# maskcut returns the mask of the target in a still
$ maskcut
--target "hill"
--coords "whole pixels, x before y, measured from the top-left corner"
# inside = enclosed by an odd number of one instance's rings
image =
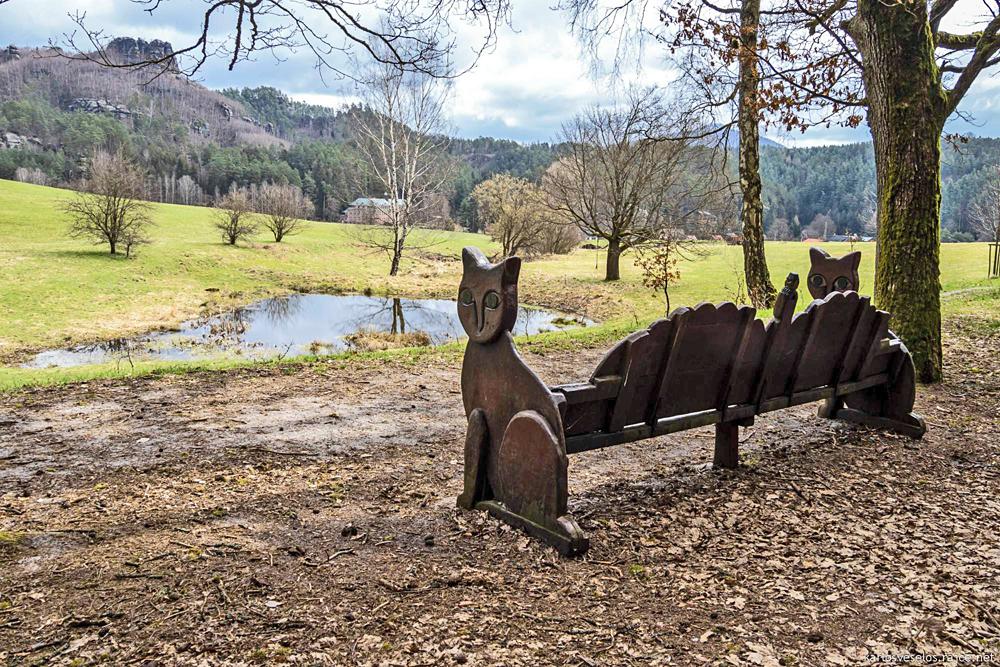
[[[80,177],[93,149],[125,149],[148,168],[153,182],[152,197],[160,202],[203,205],[231,186],[274,181],[299,185],[314,204],[313,219],[336,220],[347,203],[359,195],[382,195],[351,141],[351,116],[361,108],[334,109],[295,101],[278,89],[265,87],[213,91],[170,70],[157,78],[147,71],[108,69],[92,63],[65,58],[50,50],[13,48],[0,52],[0,177],[44,184],[71,184]],[[812,225],[811,233],[870,233],[874,198],[874,166],[870,143],[812,148],[788,148],[764,139],[761,153],[766,228],[771,239],[796,239]],[[468,194],[479,182],[500,171],[536,181],[558,155],[562,146],[548,143],[525,145],[511,140],[483,137],[475,139],[453,139],[450,146],[455,171],[447,192],[451,216],[466,228],[477,228]],[[944,146],[942,218],[944,240],[973,240],[969,211],[1000,158],[1000,139],[972,138],[963,144]],[[169,44],[124,38],[115,41],[113,50],[125,63],[165,51]],[[734,219],[724,223],[735,230],[739,223]]]
[[[872,230],[871,220],[875,205],[875,174],[872,144],[866,143],[808,148],[766,148],[761,151],[761,168],[764,187],[766,226],[773,233],[776,222],[783,220],[795,237],[818,216],[827,216],[838,233],[861,233]],[[1000,160],[1000,138],[969,137],[966,141],[955,144],[945,142],[942,146],[942,239],[946,241],[975,241],[968,210],[979,198],[988,179],[995,178]],[[781,238],[780,234],[771,233],[771,238]]]

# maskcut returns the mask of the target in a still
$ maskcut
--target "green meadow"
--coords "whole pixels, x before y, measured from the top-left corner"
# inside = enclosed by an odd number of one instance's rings
[[[30,352],[171,328],[185,320],[238,306],[267,296],[298,291],[452,298],[461,274],[460,248],[474,244],[489,253],[497,250],[485,235],[451,232],[418,232],[415,239],[422,249],[411,252],[397,277],[388,277],[388,260],[362,245],[363,230],[350,225],[312,222],[302,232],[276,245],[262,232],[250,245],[224,246],[212,225],[213,209],[154,204],[153,244],[141,247],[132,259],[109,256],[105,248],[66,236],[67,220],[60,206],[73,192],[0,180],[0,363],[0,389],[129,374],[219,368],[248,363],[235,360],[171,363],[108,364],[62,369],[24,369],[16,367]],[[581,249],[569,254],[525,263],[521,280],[521,302],[584,315],[599,322],[596,326],[537,336],[527,345],[564,346],[609,340],[663,315],[663,297],[642,286],[640,274],[626,254],[620,283],[603,282],[603,252]],[[1000,280],[986,280],[987,249],[985,244],[946,244],[942,246],[945,317],[974,314],[995,322],[1000,304]],[[681,262],[681,280],[671,288],[672,306],[739,298],[742,255],[738,247],[699,243],[695,253]],[[767,252],[772,278],[779,287],[788,271],[806,275],[809,263],[806,244],[769,242]],[[875,245],[855,244],[863,252],[861,292],[871,293]],[[428,354],[450,354],[461,348],[454,344],[433,351],[413,350],[382,353],[417,360]],[[823,247],[836,256],[852,250],[851,244],[827,244]],[[799,304],[809,301],[803,286]]]

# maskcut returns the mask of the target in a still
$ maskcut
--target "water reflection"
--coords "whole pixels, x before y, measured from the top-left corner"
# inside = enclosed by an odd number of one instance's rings
[[[178,331],[154,333],[131,339],[118,339],[94,345],[42,352],[23,365],[28,367],[71,366],[109,362],[132,363],[136,360],[180,361],[220,357],[269,358],[344,350],[347,346],[346,337],[359,332],[385,332],[399,335],[417,332],[425,332],[433,345],[464,337],[453,301],[310,294],[301,294],[263,300],[221,315],[185,322]],[[586,325],[586,321],[569,321],[559,313],[521,307],[515,331],[517,335],[538,333],[575,325]]]

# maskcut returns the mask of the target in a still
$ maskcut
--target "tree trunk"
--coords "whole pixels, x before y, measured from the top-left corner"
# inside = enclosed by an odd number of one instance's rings
[[[115,241],[111,240],[110,242],[109,240],[110,248],[110,254],[112,255],[116,255],[117,253],[117,245]]]
[[[752,304],[757,308],[770,308],[773,304],[776,293],[771,281],[765,255],[764,239],[762,190],[759,166],[759,90],[760,80],[757,59],[760,0],[743,0],[741,6],[741,44],[739,68],[739,97],[738,120],[739,142],[739,170],[742,199],[742,229],[745,279],[748,293]]]
[[[392,317],[391,334],[406,334],[406,325],[401,300],[398,298],[394,298],[392,308]]]
[[[389,276],[396,276],[399,270],[402,256],[402,248],[399,243],[394,243]]]
[[[885,3],[880,0],[859,0],[857,14],[847,26],[861,53],[868,106],[867,117],[873,140],[878,191],[878,221],[875,290],[876,306],[891,313],[893,328],[913,354],[919,380],[927,383],[942,379],[942,354],[940,300],[940,139],[946,115],[946,99],[936,64],[926,5],[922,0]]]
[[[620,239],[616,238],[611,238],[608,244],[606,262],[606,272],[605,281],[616,281],[620,279],[620,258],[621,252]]]

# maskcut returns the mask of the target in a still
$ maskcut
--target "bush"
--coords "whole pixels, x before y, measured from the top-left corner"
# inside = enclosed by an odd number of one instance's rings
[[[234,188],[216,203],[217,211],[214,225],[222,237],[224,242],[230,245],[236,245],[239,240],[247,240],[258,231],[258,224],[254,217],[252,202],[250,195],[245,189]]]

